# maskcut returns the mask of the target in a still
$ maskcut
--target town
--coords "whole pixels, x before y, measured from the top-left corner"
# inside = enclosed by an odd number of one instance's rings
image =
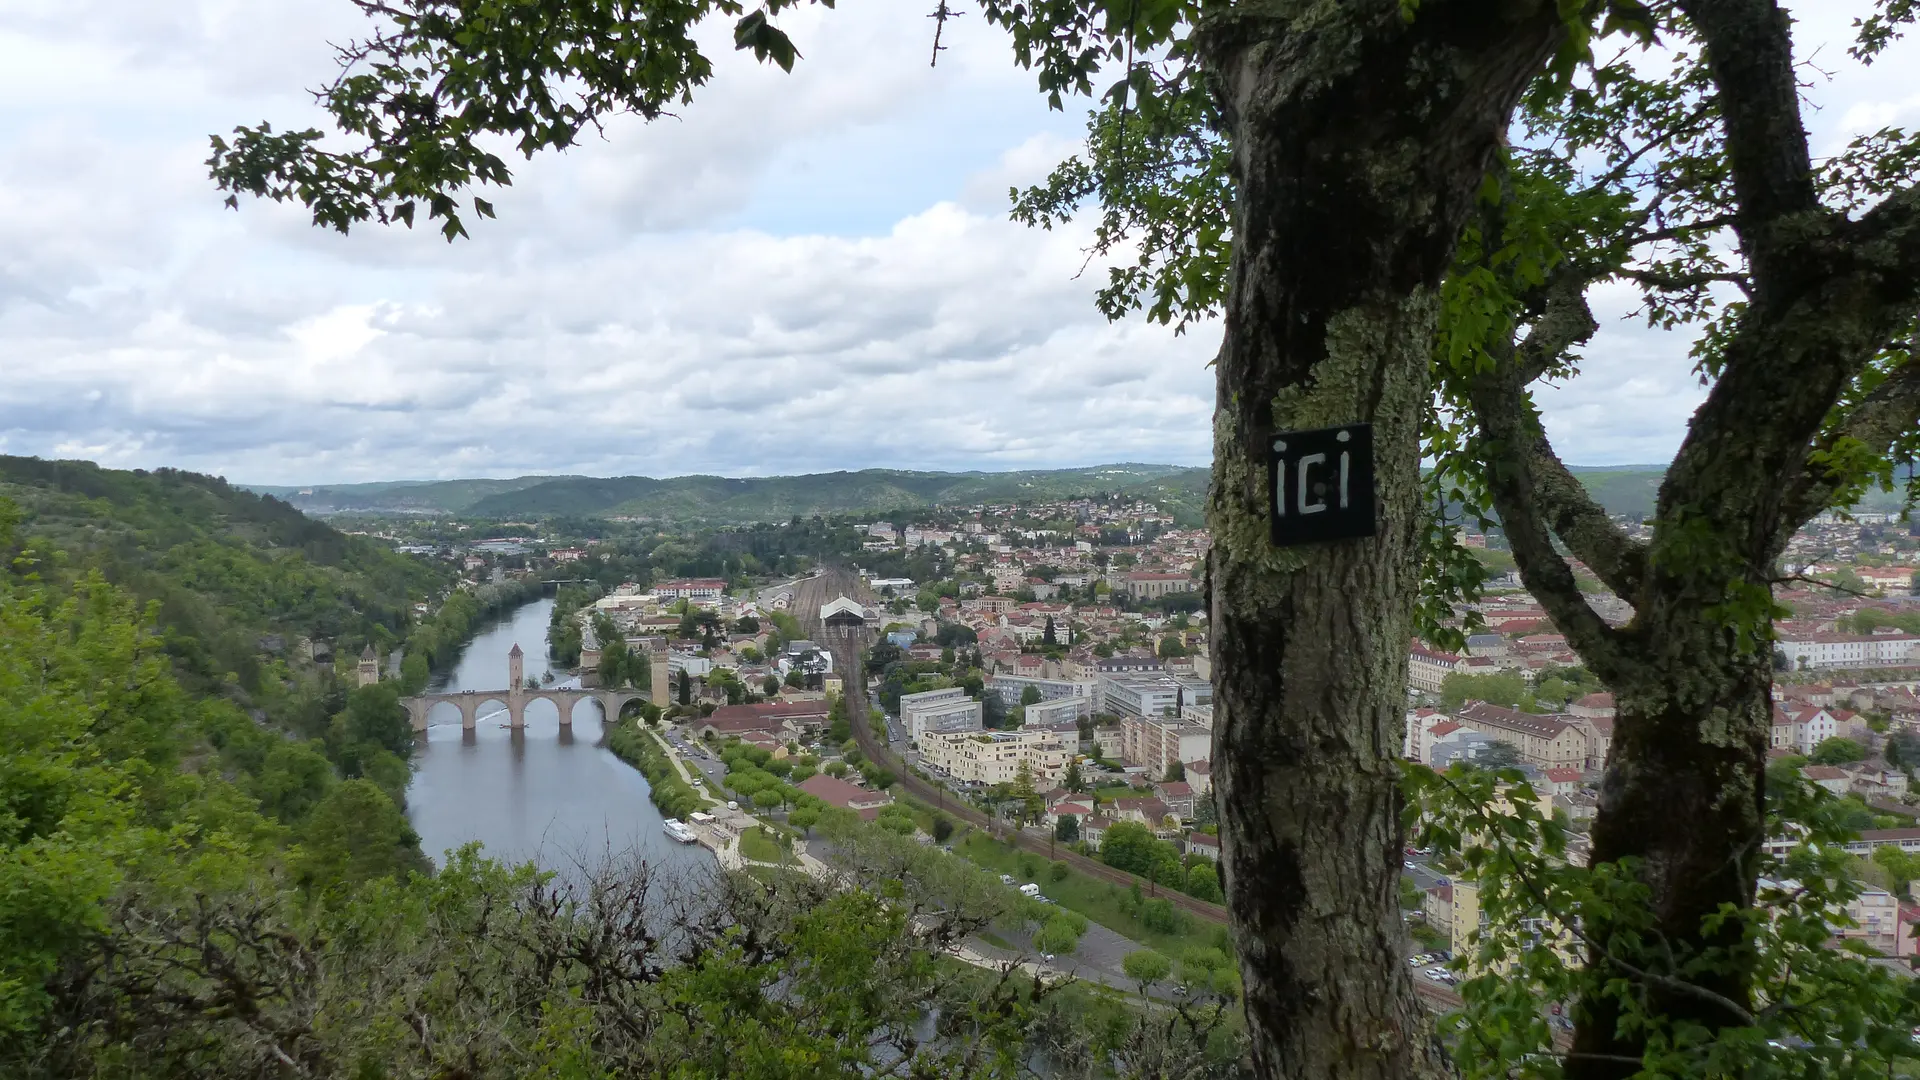
[[[1212,794],[1212,681],[1201,589],[1209,537],[1145,500],[1092,498],[934,509],[903,520],[846,519],[826,527],[876,603],[836,598],[819,614],[871,628],[878,642],[864,658],[877,730],[914,773],[1021,830],[1097,859],[1116,826],[1129,838],[1118,860],[1134,869],[1139,842],[1159,844],[1167,865],[1153,880],[1207,902],[1220,899],[1218,825]],[[459,561],[473,589],[537,575],[580,575],[551,639],[587,676],[666,688],[666,716],[719,791],[726,786],[721,753],[699,745],[751,748],[780,763],[798,791],[873,819],[894,799],[851,745],[848,719],[832,717],[850,674],[802,630],[795,605],[813,569],[783,580],[742,559],[732,576],[608,581],[631,542],[549,534],[505,535],[483,523],[383,521],[382,535],[407,550]],[[1887,514],[1864,513],[1815,520],[1790,545],[1790,579],[1779,588],[1770,769],[1792,771],[1844,800],[1860,837],[1848,846],[1863,888],[1834,934],[1903,964],[1920,952],[1920,795],[1908,791],[1920,754],[1920,541]],[[1583,859],[1613,732],[1615,704],[1520,583],[1499,535],[1462,532],[1457,540],[1483,561],[1486,584],[1447,624],[1464,644],[1452,650],[1418,639],[1409,644],[1403,759],[1425,766],[1512,769],[1569,829],[1568,858]],[[1404,867],[1409,921],[1430,981],[1451,986],[1460,976],[1436,964],[1480,918],[1476,884],[1410,846]],[[1632,610],[1596,585],[1590,601],[1611,620],[1624,623]]]

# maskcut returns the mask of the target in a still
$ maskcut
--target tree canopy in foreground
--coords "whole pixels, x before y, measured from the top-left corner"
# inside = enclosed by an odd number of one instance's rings
[[[1920,379],[1906,352],[1920,295],[1919,151],[1903,130],[1882,131],[1817,164],[1806,147],[1789,18],[1770,0],[1360,0],[1344,4],[1161,0],[982,0],[981,14],[1010,31],[1017,59],[1055,102],[1107,82],[1084,155],[1017,200],[1016,215],[1046,226],[1096,201],[1098,252],[1135,251],[1099,295],[1104,309],[1181,323],[1221,316],[1208,576],[1223,870],[1243,977],[1252,1067],[1270,1077],[1402,1077],[1449,1069],[1414,997],[1396,902],[1405,799],[1398,762],[1407,639],[1419,625],[1435,630],[1482,576],[1434,508],[1452,497],[1502,522],[1524,580],[1620,704],[1619,727],[1586,882],[1609,902],[1565,911],[1566,891],[1527,889],[1541,917],[1582,928],[1562,951],[1588,962],[1568,983],[1542,983],[1524,963],[1509,981],[1538,1014],[1542,986],[1579,1001],[1573,1053],[1539,1054],[1538,1026],[1469,998],[1514,1070],[1628,1076],[1644,1068],[1712,1075],[1768,1068],[1770,1027],[1816,1015],[1767,979],[1777,926],[1754,908],[1768,826],[1764,766],[1773,567],[1788,537],[1813,514],[1881,483],[1914,447]],[[377,30],[342,50],[343,76],[320,95],[346,140],[256,126],[214,143],[213,173],[228,191],[304,202],[322,226],[436,219],[450,240],[493,208],[473,189],[510,180],[488,140],[505,135],[522,155],[566,146],[610,111],[659,116],[711,77],[694,30],[708,17],[732,19],[736,46],[788,68],[798,55],[774,18],[796,1],[732,2],[361,0]],[[1708,396],[1663,483],[1651,542],[1632,540],[1602,513],[1552,452],[1530,394],[1540,380],[1570,376],[1593,326],[1587,290],[1621,280],[1642,289],[1654,323],[1693,331]],[[1370,424],[1378,511],[1372,537],[1277,549],[1268,540],[1269,447],[1289,431]],[[1602,621],[1577,586],[1563,546],[1638,613],[1622,628]],[[1816,1033],[1842,1055],[1894,1053],[1860,1034],[1861,997],[1851,1002]],[[1852,60],[1868,63],[1916,12],[1890,0],[1862,25]],[[1552,852],[1549,823],[1503,820],[1493,835]],[[1417,794],[1443,822],[1450,799],[1493,805],[1421,778]],[[1461,842],[1485,851],[1486,831],[1462,827]]]

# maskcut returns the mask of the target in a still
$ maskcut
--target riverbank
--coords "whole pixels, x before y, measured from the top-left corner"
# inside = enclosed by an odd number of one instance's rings
[[[637,721],[615,722],[606,731],[606,745],[611,752],[640,772],[650,785],[650,801],[667,817],[685,819],[693,812],[705,810],[715,804],[693,787],[691,777],[663,743]]]

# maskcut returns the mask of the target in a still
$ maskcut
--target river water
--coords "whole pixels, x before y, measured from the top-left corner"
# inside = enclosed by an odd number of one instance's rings
[[[457,707],[442,704],[433,711],[424,740],[416,747],[414,776],[407,793],[408,815],[426,854],[440,864],[444,851],[478,840],[490,857],[517,862],[531,859],[548,869],[563,870],[636,856],[666,871],[711,867],[713,857],[702,847],[678,844],[662,833],[662,816],[649,800],[645,777],[604,748],[599,707],[590,701],[576,707],[571,733],[560,726],[554,705],[537,700],[528,704],[524,731],[511,732],[504,705],[493,706],[493,716],[483,712],[474,731],[463,731]],[[534,601],[480,626],[451,672],[434,676],[433,691],[502,690],[507,686],[508,653],[516,642],[524,650],[524,673],[539,680],[548,670],[545,639],[554,600]],[[576,681],[556,670],[554,686],[572,685]]]

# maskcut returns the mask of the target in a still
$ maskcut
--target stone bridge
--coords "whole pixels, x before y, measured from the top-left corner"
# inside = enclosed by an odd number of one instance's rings
[[[523,652],[516,643],[509,655],[509,687],[499,690],[431,693],[402,698],[401,702],[408,710],[413,730],[420,732],[427,730],[430,712],[436,704],[449,703],[459,708],[464,729],[475,729],[482,707],[493,705],[504,707],[509,715],[511,728],[525,727],[525,710],[528,703],[537,700],[549,701],[556,705],[561,726],[571,727],[574,709],[582,700],[598,701],[607,720],[617,720],[623,707],[634,701],[651,701],[652,695],[647,691],[629,689],[527,688],[523,675]]]

